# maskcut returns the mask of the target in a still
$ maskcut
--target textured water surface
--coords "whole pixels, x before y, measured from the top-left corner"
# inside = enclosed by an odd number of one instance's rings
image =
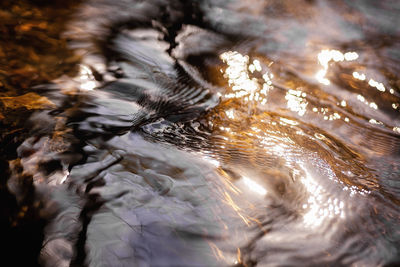
[[[398,1],[339,0],[241,1],[85,0],[66,3],[59,1],[3,1],[0,5],[0,78],[1,172],[1,228],[7,248],[3,255],[17,263],[47,266],[394,266],[400,263],[400,31],[400,6]]]

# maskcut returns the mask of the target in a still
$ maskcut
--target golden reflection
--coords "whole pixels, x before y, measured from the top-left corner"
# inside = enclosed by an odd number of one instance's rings
[[[281,117],[280,119],[281,125],[282,125],[286,124],[295,126],[299,124],[298,122],[288,119],[284,118]]]
[[[323,134],[317,133],[315,133],[314,136],[318,139],[322,140],[326,138]]]
[[[255,91],[258,87],[258,83],[255,81],[250,79],[247,70],[249,60],[249,56],[244,56],[237,52],[228,51],[222,54],[220,57],[224,62],[226,62],[228,66],[225,71],[225,77],[228,78],[229,85],[231,85],[234,91],[244,91],[247,93],[251,93]]]
[[[32,92],[30,92],[20,96],[10,97],[0,97],[0,101],[4,106],[6,108],[12,109],[25,108],[30,110],[35,109],[55,108],[55,104],[47,98],[45,97]]]
[[[400,127],[393,127],[393,131],[400,134]]]
[[[226,111],[225,112],[228,117],[228,118],[233,119],[235,118],[234,111],[234,109],[230,109]]]
[[[261,62],[256,59],[249,65],[249,56],[245,55],[245,56],[235,51],[229,51],[221,54],[220,56],[221,60],[229,66],[224,70],[226,71],[220,70],[224,73],[224,77],[228,79],[229,87],[230,85],[233,91],[234,92],[223,95],[227,98],[237,98],[242,99],[247,102],[250,101],[255,101],[264,105],[266,104],[268,91],[272,88],[272,83],[271,81],[272,75],[265,72],[262,76],[265,82],[261,85],[257,78],[250,78],[250,74],[257,72],[261,72],[262,70]]]
[[[343,53],[337,50],[323,50],[318,54],[317,58],[319,63],[322,67],[322,69],[317,72],[315,76],[318,82],[319,82],[325,85],[329,85],[330,81],[325,77],[328,71],[330,61],[338,62],[345,61],[352,61],[356,60],[360,56],[355,52],[348,52],[343,54]]]
[[[233,209],[243,221],[248,227],[250,224],[250,220],[245,217],[241,212],[242,211],[240,207],[234,202],[232,198],[229,194],[230,193],[224,192],[225,201],[228,205],[232,207]]]
[[[306,93],[303,92],[298,90],[293,90],[291,89],[286,93],[285,98],[287,101],[287,107],[291,110],[298,113],[301,117],[302,116],[306,113],[306,108],[308,104],[308,102],[303,98],[306,97]]]
[[[210,247],[211,248],[214,255],[218,260],[225,260],[225,258],[223,252],[218,248],[216,244],[210,241],[208,241],[208,243]]]
[[[224,179],[221,180],[224,184],[226,188],[230,190],[233,194],[237,195],[241,193],[242,193],[240,189],[235,186],[230,180],[231,179],[229,175],[222,169],[220,169],[218,170],[223,177]],[[225,194],[225,192],[222,192],[222,194]]]
[[[258,60],[251,60],[249,56],[240,54],[234,50],[221,54],[220,58],[228,66],[222,71],[232,90],[225,94],[225,98],[239,98],[246,101],[254,101],[258,103],[266,103],[269,92],[272,88],[273,75],[265,71],[265,66]],[[307,198],[302,207],[304,224],[313,227],[321,225],[330,218],[343,219],[346,215],[344,203],[340,197],[331,196],[318,180],[318,176],[313,177],[313,173],[306,168],[301,167],[304,172],[300,180],[307,192]],[[263,127],[257,128],[256,125],[260,125],[264,122],[260,118],[255,125],[249,126],[252,132],[247,132],[243,135],[257,139],[257,144],[270,153],[281,157],[290,162],[290,147],[296,143],[287,135],[274,132],[277,127]],[[318,81],[324,84],[331,83],[326,77],[330,63],[356,60],[360,56],[355,52],[343,53],[337,50],[322,50],[318,55],[318,61],[322,68],[316,75]],[[298,88],[287,90],[285,97],[287,108],[301,116],[306,115],[307,107],[311,111],[307,98],[307,93]],[[348,123],[351,120],[342,113],[336,112],[334,107],[313,107],[311,112],[321,114],[326,121],[342,120]],[[246,189],[260,196],[269,196],[267,189],[249,177],[243,176],[240,180],[242,192]],[[243,220],[246,224],[250,224],[251,220],[241,208],[240,202],[234,201],[233,197],[238,195],[223,192],[224,200]],[[327,175],[329,179],[334,180],[350,197],[356,194],[363,195],[370,193],[353,185],[347,185],[332,172]],[[355,72],[351,73],[356,80],[367,81],[369,85],[382,92],[386,91],[384,85],[372,79],[367,79],[366,74]],[[298,125],[299,122],[282,117],[277,121],[269,122],[274,126],[278,124],[288,127]],[[230,106],[224,113],[228,119],[240,119],[240,113]],[[378,110],[378,105],[374,102],[368,102],[363,95],[358,94],[356,99],[372,109]],[[233,137],[237,129],[233,123],[227,126],[219,126],[219,130],[227,132]],[[336,107],[348,107],[347,101],[339,99]],[[322,140],[328,139],[323,134],[315,133],[314,138]],[[400,134],[400,127],[394,127],[393,131]],[[375,124],[381,124],[376,120],[372,119],[368,122]],[[303,134],[300,130],[297,134]],[[295,158],[294,162],[299,163]],[[261,75],[256,75],[258,71]],[[259,79],[253,78],[255,75]],[[398,105],[392,107],[398,108]]]
[[[234,264],[238,264],[241,263],[241,257],[242,259],[240,248],[237,248],[237,257],[235,261],[234,260]]]
[[[342,118],[342,115],[336,112],[334,112],[330,114],[328,114],[329,110],[328,108],[323,108],[317,109],[319,108],[315,107],[312,110],[313,112],[322,114],[324,115],[323,118],[325,120],[333,121],[334,120],[338,120]],[[347,102],[344,100],[343,99],[340,103],[336,103],[339,105],[343,107],[345,107],[347,106]],[[348,122],[348,118],[343,119],[347,122]]]
[[[230,132],[231,132],[231,129],[229,127],[225,127],[221,126],[218,128],[223,131]]]

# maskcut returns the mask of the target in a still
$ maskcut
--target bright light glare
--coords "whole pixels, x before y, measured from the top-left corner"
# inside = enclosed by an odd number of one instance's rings
[[[383,84],[376,81],[372,79],[370,79],[368,83],[371,87],[375,87],[377,89],[382,92],[385,92],[386,90]]]
[[[354,78],[359,80],[364,81],[366,78],[365,74],[361,74],[357,72],[353,72],[353,76]]]
[[[265,190],[261,185],[260,185],[255,182],[249,178],[247,177],[243,177],[243,181],[246,186],[252,191],[263,196],[267,194],[266,188]]]
[[[225,98],[241,98],[245,101],[255,101],[266,105],[268,91],[273,87],[270,79],[274,76],[266,71],[262,76],[265,82],[261,83],[255,78],[251,78],[251,74],[255,72],[261,72],[262,70],[261,62],[257,59],[253,60],[252,64],[249,64],[249,56],[241,54],[235,51],[229,51],[221,54],[220,57],[222,61],[228,65],[224,72],[224,77],[228,79],[228,82],[234,92],[225,94]]]
[[[80,88],[87,91],[92,90],[96,87],[96,84],[94,76],[90,68],[86,66],[82,65],[80,65],[79,80],[80,84]]]
[[[306,108],[308,104],[308,102],[303,98],[301,98],[306,96],[306,93],[303,92],[298,90],[293,90],[291,89],[286,93],[285,98],[287,101],[287,107],[291,110],[298,113],[301,117],[302,116],[306,113]]]
[[[314,179],[306,169],[304,168],[305,175],[301,181],[305,187],[309,194],[309,197],[306,204],[303,205],[303,209],[307,210],[303,217],[303,220],[306,226],[312,226],[310,227],[320,226],[327,218],[331,218],[336,217],[343,218],[345,217],[344,206],[344,202],[343,202],[336,198],[326,198],[327,193]]]
[[[330,82],[325,76],[327,73],[329,66],[329,62],[333,61],[336,62],[347,61],[351,61],[355,60],[359,57],[357,53],[355,52],[348,52],[344,54],[341,52],[337,50],[323,50],[318,54],[317,58],[319,63],[322,67],[322,69],[317,72],[315,76],[318,82],[319,82],[325,85],[329,85],[331,83]]]

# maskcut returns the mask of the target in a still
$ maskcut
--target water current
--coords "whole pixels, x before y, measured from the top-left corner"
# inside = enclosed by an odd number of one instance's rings
[[[79,1],[1,0],[0,7],[0,188],[2,262],[14,262],[10,266],[395,266],[400,262],[400,3],[395,0],[374,1],[370,0],[181,0],[85,0]]]

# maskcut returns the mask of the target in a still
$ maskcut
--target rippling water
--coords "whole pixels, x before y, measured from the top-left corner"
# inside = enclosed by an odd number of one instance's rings
[[[53,266],[393,266],[400,264],[400,32],[400,2],[392,0],[376,1],[363,0],[229,1],[97,0],[75,1],[5,1],[0,3],[0,69],[1,181],[0,188],[2,241],[8,246],[1,254],[18,264]]]

